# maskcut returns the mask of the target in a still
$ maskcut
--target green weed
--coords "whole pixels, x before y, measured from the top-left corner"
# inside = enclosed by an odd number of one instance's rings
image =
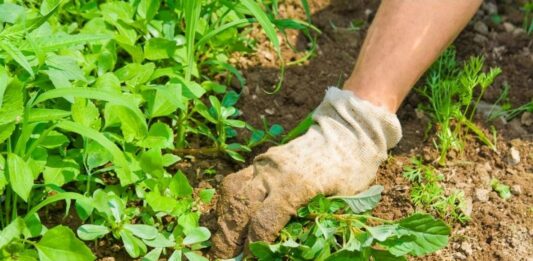
[[[331,197],[317,196],[305,207],[298,210],[297,218],[292,221],[282,230],[279,242],[270,245],[263,242],[255,242],[250,245],[251,252],[260,260],[407,260],[407,256],[422,256],[436,251],[447,246],[450,229],[443,221],[435,219],[427,214],[416,213],[396,221],[386,220],[372,216],[369,212],[377,205],[381,198],[382,186],[373,186],[368,190],[355,196],[345,197]]]
[[[171,260],[206,260],[199,251],[208,246],[210,232],[199,224],[199,206],[212,200],[214,190],[206,189],[194,193],[182,171],[170,173],[166,170],[188,154],[224,153],[236,160],[244,161],[242,154],[265,142],[277,142],[283,130],[278,124],[265,124],[260,131],[239,119],[240,112],[235,106],[241,95],[226,86],[234,77],[244,86],[245,77],[228,61],[233,52],[254,52],[254,43],[246,31],[258,22],[279,55],[280,45],[277,34],[280,30],[295,29],[309,33],[309,22],[290,19],[277,19],[273,11],[278,2],[266,4],[257,0],[193,1],[178,0],[100,1],[92,0],[70,1],[21,1],[0,2],[0,260],[95,260],[92,253],[70,228],[59,226],[48,228],[41,221],[38,212],[59,201],[65,201],[67,214],[71,208],[85,224],[76,229],[78,237],[84,240],[107,240],[120,243],[131,257],[157,261],[162,255]],[[236,142],[237,129],[249,129],[252,135],[241,144]]]
[[[482,57],[471,57],[461,65],[456,61],[456,53],[454,48],[450,48],[436,61],[427,74],[425,85],[416,89],[429,103],[418,105],[425,111],[429,112],[432,122],[436,129],[436,146],[440,151],[439,163],[444,164],[448,151],[452,149],[462,151],[464,144],[464,137],[466,133],[471,132],[477,136],[480,141],[495,150],[494,145],[486,135],[472,120],[479,102],[486,90],[501,72],[500,68],[491,68],[487,73],[482,72],[484,61]]]
[[[436,215],[441,218],[450,222],[451,223],[456,222],[465,223],[469,221],[471,218],[464,213],[465,205],[464,193],[461,191],[454,191],[447,195],[445,189],[441,183],[444,178],[442,174],[432,167],[424,164],[421,159],[413,158],[412,161],[412,165],[405,166],[404,169],[403,176],[411,183],[410,196],[412,203],[417,207],[425,210]]]
[[[529,1],[531,2],[525,2],[522,7],[523,13],[524,11],[523,25],[523,29],[529,34],[533,33],[533,2]]]

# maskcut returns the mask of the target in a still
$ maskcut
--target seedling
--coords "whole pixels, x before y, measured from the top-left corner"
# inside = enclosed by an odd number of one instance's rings
[[[422,256],[437,251],[447,245],[450,229],[443,221],[434,218],[427,214],[417,213],[396,221],[387,220],[372,216],[369,212],[377,205],[380,200],[383,187],[376,185],[366,191],[354,196],[344,197],[331,197],[317,196],[305,207],[298,210],[297,218],[293,219],[282,231],[278,242],[270,245],[263,242],[255,242],[250,245],[251,252],[260,260],[407,260],[407,256]]]
[[[423,164],[422,160],[417,158],[412,158],[412,165],[404,167],[403,175],[411,184],[410,192],[411,200],[415,206],[438,216],[443,219],[452,223],[455,222],[465,223],[469,221],[470,217],[464,213],[465,205],[464,193],[461,191],[454,191],[448,195],[445,194],[445,189],[441,183],[444,176],[431,166]]]
[[[493,178],[491,181],[491,186],[494,191],[498,193],[498,194],[502,199],[506,200],[512,197],[511,191],[509,186],[502,183],[497,179]]]
[[[484,59],[480,57],[470,57],[461,67],[456,60],[455,48],[449,48],[438,60],[431,68],[428,72],[425,85],[417,89],[420,94],[428,100],[429,105],[421,104],[419,105],[422,109],[430,113],[432,121],[436,130],[436,136],[435,145],[440,151],[439,163],[444,165],[448,151],[452,149],[462,151],[464,144],[464,136],[469,132],[475,134],[481,142],[495,150],[495,146],[487,136],[472,120],[479,102],[484,93],[494,80],[502,71],[498,68],[492,68],[486,73],[482,71],[484,63]],[[475,98],[476,90],[478,94]]]

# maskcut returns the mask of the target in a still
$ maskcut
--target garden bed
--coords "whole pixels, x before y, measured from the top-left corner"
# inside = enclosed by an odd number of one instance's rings
[[[506,124],[498,123],[486,123],[482,117],[478,117],[477,122],[488,130],[491,125],[495,125],[498,137],[497,152],[491,150],[471,136],[463,155],[449,155],[447,166],[438,168],[445,176],[444,184],[447,190],[459,189],[464,190],[472,220],[464,225],[454,225],[451,242],[448,247],[431,256],[420,258],[416,260],[526,260],[533,258],[533,223],[531,207],[533,203],[533,193],[531,186],[533,179],[533,125],[520,117]],[[376,10],[378,4],[373,1],[316,0],[310,2],[313,13],[313,23],[323,32],[318,38],[318,54],[304,65],[289,67],[285,73],[284,86],[276,95],[265,94],[264,89],[270,88],[276,83],[278,72],[273,54],[265,43],[256,56],[240,58],[241,66],[248,81],[244,96],[239,105],[246,121],[258,125],[262,124],[261,115],[273,123],[279,123],[287,129],[291,129],[318,105],[326,88],[348,77],[354,64],[369,22]],[[513,108],[529,102],[533,97],[533,36],[520,31],[523,17],[520,4],[515,2],[495,5],[491,2],[485,4],[454,43],[460,60],[479,55],[486,56],[486,66],[499,66],[503,72],[485,94],[482,100],[488,103],[495,103],[502,92],[505,81],[510,85],[509,100]],[[433,144],[431,135],[425,136],[424,132],[428,122],[427,116],[414,112],[422,99],[413,91],[398,112],[405,136],[391,154],[391,160],[385,163],[380,169],[376,183],[385,186],[383,199],[374,212],[376,216],[391,219],[399,219],[416,210],[409,199],[409,183],[402,175],[403,168],[415,156],[422,156],[428,163],[437,158],[438,153]],[[490,182],[493,177],[514,188],[513,198],[504,201],[491,188]],[[305,17],[299,4],[289,1],[279,8],[281,14],[288,17]],[[514,25],[514,29],[493,22],[489,14],[493,7],[497,7],[497,13],[504,21]],[[295,31],[288,35],[300,49],[307,46],[308,42]],[[510,148],[519,150],[520,163],[510,164]],[[359,30],[350,30],[350,23],[361,19],[366,24]],[[284,55],[286,59],[297,59],[299,55],[286,48]],[[269,146],[264,146],[248,156],[249,160]],[[479,22],[487,27],[488,33],[480,28]],[[231,172],[222,167],[220,174]],[[478,197],[488,191],[488,197]],[[236,170],[243,166],[237,166],[229,170]]]
[[[274,140],[279,140],[279,124],[287,131],[292,129],[320,103],[327,87],[340,84],[350,75],[369,25],[380,2],[355,0],[310,0],[311,22],[322,32],[304,36],[301,31],[287,29],[286,39],[278,32],[283,60],[289,63],[284,72],[283,84],[277,93],[269,94],[278,85],[281,63],[271,38],[257,22],[262,15],[245,10],[227,23],[239,22],[247,26],[231,31],[231,36],[221,34],[214,36],[205,31],[197,34],[208,39],[194,39],[195,31],[187,31],[189,24],[194,24],[194,8],[206,8],[191,3],[179,7],[174,22],[163,14],[155,19],[150,6],[136,6],[127,15],[111,4],[105,12],[134,17],[139,24],[125,30],[112,14],[94,22],[106,26],[88,26],[82,30],[86,18],[99,17],[102,6],[84,5],[94,13],[80,19],[80,25],[73,23],[69,35],[88,29],[89,33],[103,33],[92,39],[73,38],[72,50],[95,52],[85,56],[97,59],[98,76],[103,72],[113,75],[106,84],[113,85],[116,77],[119,102],[131,107],[131,101],[123,101],[124,95],[136,95],[145,133],[128,133],[121,127],[128,122],[121,122],[108,112],[107,103],[117,102],[108,97],[80,96],[95,103],[53,100],[69,95],[50,95],[40,100],[52,108],[68,112],[59,118],[43,122],[43,127],[62,122],[59,141],[49,143],[44,151],[71,161],[61,162],[61,175],[50,171],[47,177],[39,176],[45,167],[54,168],[48,160],[27,155],[26,161],[35,160],[31,168],[38,169],[32,193],[20,186],[9,191],[12,198],[5,197],[0,189],[0,207],[8,209],[13,215],[5,215],[5,220],[19,221],[39,200],[56,198],[38,212],[41,221],[28,214],[25,226],[31,230],[23,233],[21,227],[5,243],[0,240],[0,260],[4,254],[39,256],[45,252],[35,245],[54,246],[55,243],[40,226],[41,223],[51,230],[56,225],[68,226],[74,233],[64,229],[53,230],[57,235],[68,235],[74,243],[68,254],[76,254],[74,248],[86,256],[92,256],[85,244],[99,261],[132,260],[132,253],[140,258],[159,246],[145,244],[164,234],[173,244],[161,248],[166,250],[160,257],[183,256],[190,260],[204,260],[202,256],[209,248],[209,232],[216,229],[217,191],[224,177],[248,165],[254,157],[274,145],[274,142],[262,142],[247,154],[244,147],[252,143],[242,120],[258,129],[268,123],[264,130],[271,129],[278,134],[272,135]],[[513,109],[533,101],[533,33],[528,35],[523,26],[525,1],[486,2],[454,43],[458,60],[462,62],[473,56],[485,57],[485,69],[500,66],[502,72],[483,95],[481,105],[473,120],[494,143],[493,150],[471,133],[465,136],[464,150],[449,150],[442,165],[437,162],[441,153],[436,146],[436,126],[431,123],[431,113],[420,107],[427,102],[424,96],[413,90],[397,113],[403,128],[403,138],[380,169],[375,183],[385,186],[381,201],[371,213],[381,219],[398,220],[418,211],[439,215],[453,228],[447,247],[428,256],[417,257],[411,260],[530,260],[533,258],[533,114],[521,113],[507,122],[500,116],[488,122],[487,112],[495,112],[491,104],[504,104]],[[460,190],[462,197],[460,212],[471,218],[460,221],[447,219],[447,213],[436,213],[412,202],[413,183],[404,175],[415,159],[442,175],[440,182],[445,196]],[[104,159],[92,159],[97,162],[93,170],[81,169],[86,160],[87,143],[97,134],[88,135],[64,124],[77,107],[84,109],[92,123],[72,116],[72,121],[106,134],[104,138],[120,145],[120,154],[126,154],[143,180],[128,180],[115,174],[119,160],[97,149]],[[33,84],[35,79],[26,74],[40,74],[39,81],[27,88],[40,95],[58,89],[51,73],[41,68],[54,67],[36,60],[33,49],[24,49],[23,58],[0,60]],[[170,102],[166,104],[174,109],[169,111],[165,106],[156,107],[155,100],[166,96],[158,88],[170,88],[167,78],[179,79],[182,86],[196,85],[203,92],[197,96],[191,89],[187,95],[195,95],[181,105]],[[281,1],[275,12],[280,18],[297,18],[306,22],[306,14],[300,0]],[[231,90],[241,94],[235,110],[228,118],[233,118],[220,125],[221,120],[211,118],[225,113],[216,112],[215,103],[223,101]],[[185,57],[184,40],[160,28],[147,30],[150,19],[170,22],[182,37],[192,37],[194,44],[190,56]],[[102,88],[92,75],[97,74],[95,67],[83,59],[81,63],[89,76],[67,80],[85,89]],[[245,50],[249,41],[240,35],[246,29],[257,49],[250,53],[227,51],[218,41],[224,41],[224,37],[243,45]],[[140,50],[114,38],[120,47],[109,44],[106,34],[118,31],[134,36],[132,42],[144,46]],[[128,71],[137,72],[147,69],[146,64],[171,68],[154,74],[162,74],[150,80],[131,76]],[[150,135],[155,124],[172,126],[166,141]],[[188,122],[193,130],[187,137],[187,147],[178,144],[183,127],[175,122]],[[62,6],[64,19],[77,19],[75,4]],[[195,57],[200,64],[200,72],[178,66]],[[187,205],[181,211],[157,204],[159,200]],[[32,204],[25,205],[19,200],[19,209],[5,205],[19,195]],[[92,234],[79,229],[83,224],[98,223],[98,228]],[[246,79],[246,84],[227,69],[234,65]],[[99,202],[113,201],[120,217]],[[115,61],[107,65],[103,49],[113,52]],[[53,14],[48,17],[58,31],[65,30]],[[77,176],[68,178],[68,163],[76,165]],[[226,140],[226,126],[235,127],[235,135]],[[200,240],[183,243],[194,231]],[[71,58],[77,54],[69,49],[69,52],[53,51]],[[25,132],[15,131],[11,139],[14,145],[16,140]],[[16,154],[9,149],[0,152],[0,162],[4,162],[2,155]],[[27,136],[27,142],[41,143],[41,138]],[[170,165],[157,162],[165,152]],[[42,14],[56,10],[50,6],[41,7]],[[252,11],[255,1],[241,1]],[[64,179],[55,187],[54,173]],[[241,147],[231,147],[230,141],[238,140]],[[95,168],[99,175],[86,182]],[[78,204],[69,205],[63,199],[74,199]],[[95,205],[81,221],[80,214]],[[191,107],[196,111],[175,116]],[[12,145],[0,142],[0,150]],[[233,108],[231,101],[223,106],[225,109]],[[124,241],[136,249],[126,250]],[[177,52],[173,41],[182,43]],[[25,58],[32,59],[32,65],[23,63]],[[219,27],[215,18],[210,26]],[[150,142],[163,143],[152,148]],[[109,109],[112,112],[122,112],[115,107]],[[20,119],[6,123],[16,125]],[[36,128],[45,137],[48,133]],[[201,213],[199,225],[195,218]],[[416,86],[425,85],[423,79]],[[99,46],[101,40],[107,47]],[[148,194],[156,195],[150,200]]]

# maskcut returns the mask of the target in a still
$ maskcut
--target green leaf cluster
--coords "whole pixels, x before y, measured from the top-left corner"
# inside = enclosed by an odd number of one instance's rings
[[[277,3],[264,4],[258,0],[200,1],[173,0],[103,1],[90,0],[76,1],[17,1],[0,2],[0,235],[0,260],[91,260],[95,258],[69,228],[61,226],[49,228],[43,225],[36,213],[59,201],[65,201],[65,213],[73,208],[84,224],[76,229],[78,237],[84,240],[118,240],[130,256],[154,261],[164,256],[172,260],[205,260],[199,251],[207,246],[210,232],[198,224],[200,204],[208,204],[215,194],[212,188],[194,191],[184,173],[174,167],[185,155],[209,153],[228,155],[235,160],[244,161],[243,153],[264,142],[277,142],[283,131],[280,125],[266,123],[259,130],[239,119],[241,114],[236,105],[240,97],[237,88],[228,88],[234,77],[244,87],[245,79],[229,58],[236,52],[254,52],[255,43],[248,32],[255,23],[259,24],[279,54],[280,44],[277,33],[287,29],[308,30],[311,26],[301,21],[277,18]],[[250,138],[236,139],[238,129],[250,134]]]
[[[298,210],[297,218],[291,221],[283,230],[277,244],[268,244],[264,242],[255,242],[250,245],[250,249],[254,256],[261,260],[407,260],[406,256],[422,256],[436,251],[446,246],[451,230],[443,221],[434,218],[427,214],[415,213],[405,218],[394,221],[381,219],[370,215],[368,211],[372,210],[380,200],[383,187],[375,185],[366,191],[354,196],[346,197],[331,197],[317,196],[305,207]]]

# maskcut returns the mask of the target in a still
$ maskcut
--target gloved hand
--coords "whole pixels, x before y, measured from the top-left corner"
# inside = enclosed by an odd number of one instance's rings
[[[221,258],[228,258],[236,256],[241,252],[245,242],[264,241],[270,242],[276,239],[279,232],[287,223],[296,210],[318,194],[331,195],[352,195],[367,188],[374,179],[378,166],[387,156],[387,150],[397,144],[401,137],[401,126],[396,116],[386,110],[354,96],[351,92],[332,87],[328,89],[324,99],[315,112],[313,117],[315,124],[302,136],[284,145],[270,148],[267,152],[255,158],[253,165],[227,177],[222,181],[221,198],[218,203],[218,229],[213,236],[211,255]]]

